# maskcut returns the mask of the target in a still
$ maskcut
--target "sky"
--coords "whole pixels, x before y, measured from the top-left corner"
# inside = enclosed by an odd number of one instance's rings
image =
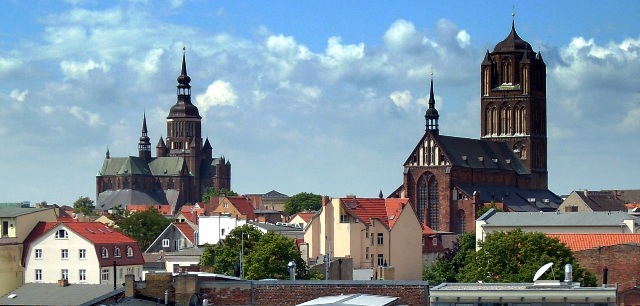
[[[184,46],[193,99],[202,117],[202,136],[210,138],[214,156],[223,156],[232,163],[232,189],[241,194],[265,193],[274,190],[290,195],[305,192],[333,196],[376,197],[381,190],[386,196],[403,183],[403,163],[422,136],[432,71],[441,135],[476,138],[480,136],[480,65],[486,52],[508,36],[513,19],[519,35],[541,53],[547,67],[548,152],[549,189],[557,194],[567,194],[574,190],[640,189],[638,176],[640,168],[640,2],[636,1],[424,1],[213,1],[198,0],[138,1],[0,1],[0,161],[0,202],[41,201],[69,206],[82,195],[95,199],[95,177],[102,166],[107,148],[113,156],[136,156],[144,112],[153,146],[166,134],[166,117],[175,100]]]

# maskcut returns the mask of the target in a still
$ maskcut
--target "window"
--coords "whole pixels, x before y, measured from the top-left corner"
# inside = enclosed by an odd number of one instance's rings
[[[340,217],[340,223],[349,223],[349,216],[346,214],[341,214]]]
[[[132,275],[134,272],[133,267],[128,267],[127,270],[127,275]]]
[[[61,229],[57,231],[55,237],[57,239],[68,239],[68,232],[66,231],[67,230]]]
[[[119,247],[115,247],[114,252],[114,257],[119,258],[121,258],[121,252]]]
[[[439,201],[438,184],[436,180],[432,178],[429,184],[429,190],[428,188],[429,198],[428,208],[429,214],[429,221],[428,226],[435,231],[439,230]]]
[[[438,238],[433,238],[432,243],[435,247],[436,246],[438,245]]]
[[[118,278],[121,279],[123,278],[123,268],[119,268],[118,274]]]
[[[456,232],[459,234],[463,234],[466,230],[465,214],[464,210],[461,209],[457,211],[456,216]]]
[[[108,251],[106,247],[102,247],[101,252],[102,258],[109,258],[109,256]]]
[[[35,259],[42,259],[42,249],[36,249],[35,252]]]
[[[108,281],[109,279],[109,269],[102,269],[101,276],[101,280],[104,281]]]
[[[371,234],[371,238],[370,241],[371,239],[371,244],[369,245],[374,245],[374,236],[375,235]]]
[[[86,281],[86,270],[84,269],[80,269],[79,272],[79,281],[82,282]]]
[[[66,259],[70,258],[67,256],[69,255],[68,253],[68,249],[62,249],[61,252],[61,257],[62,259]]]
[[[225,229],[221,229],[221,236],[224,236],[225,234]]]
[[[132,257],[134,256],[133,252],[133,248],[129,246],[127,246],[127,257]]]
[[[79,259],[86,259],[86,249],[79,249]]]
[[[366,247],[365,250],[365,259],[369,259],[369,247]]]
[[[368,238],[369,236],[369,230],[367,226],[365,229],[365,238]]]
[[[62,269],[61,272],[61,279],[64,280],[68,280],[68,269]]]
[[[378,233],[377,238],[377,243],[378,245],[382,245],[384,244],[383,237],[383,233]]]
[[[162,242],[162,247],[169,247],[170,244],[169,239],[163,239]]]
[[[35,280],[38,281],[42,281],[42,270],[40,269],[36,269],[35,272]]]
[[[384,264],[384,259],[383,254],[378,254],[377,261],[378,266],[383,266]]]
[[[226,203],[223,203],[223,208],[228,208],[228,203],[224,202]]]

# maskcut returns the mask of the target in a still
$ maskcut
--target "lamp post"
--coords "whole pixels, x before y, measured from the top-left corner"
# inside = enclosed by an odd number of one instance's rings
[[[241,244],[240,263],[240,278],[243,279],[244,279],[243,259],[244,251],[244,233],[241,229]]]
[[[116,280],[117,276],[116,267],[116,261],[114,258],[113,265],[113,269],[114,273],[113,274],[114,278],[113,287],[114,285],[114,290],[116,290]]]

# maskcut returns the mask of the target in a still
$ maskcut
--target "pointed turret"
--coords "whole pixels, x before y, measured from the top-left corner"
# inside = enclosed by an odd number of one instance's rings
[[[429,103],[428,101],[429,106],[425,114],[426,126],[426,131],[432,131],[437,135],[439,132],[439,128],[438,124],[439,116],[437,109],[435,107],[435,103],[433,85],[433,75],[430,82],[430,92]]]
[[[505,52],[522,51],[526,50],[533,51],[528,43],[520,38],[515,29],[515,21],[512,21],[512,26],[511,31],[507,37],[502,41],[495,46],[493,52]]]
[[[144,159],[148,162],[151,158],[151,148],[150,139],[147,134],[146,113],[144,113],[143,116],[143,121],[141,135],[140,140],[138,145],[139,149],[139,157]]]
[[[381,189],[379,192],[378,198],[379,197],[381,199],[383,199],[383,194]]]
[[[166,152],[167,148],[164,141],[162,136],[161,136],[156,147],[156,156],[161,157],[162,157],[166,156]]]
[[[204,144],[202,149],[204,154],[204,157],[207,158],[212,158],[212,153],[213,149],[209,141],[208,137],[207,137]]]
[[[110,159],[110,152],[108,146],[105,154],[105,159]]]

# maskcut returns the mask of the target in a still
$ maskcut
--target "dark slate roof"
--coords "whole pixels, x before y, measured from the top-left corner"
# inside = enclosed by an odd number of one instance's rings
[[[610,192],[614,193],[618,199],[622,201],[624,203],[640,203],[640,189],[632,189],[630,190],[607,190]]]
[[[220,159],[218,158],[209,158],[207,159],[203,159],[200,166],[200,172],[202,176],[207,177],[215,177],[217,174],[216,170],[216,166],[218,163]]]
[[[175,156],[170,156],[166,157],[156,157],[152,159],[149,163],[149,167],[151,172],[154,176],[180,176],[183,168],[184,162],[184,158]]]
[[[134,204],[157,205],[169,205],[170,203],[166,193],[162,191],[134,190],[130,189],[121,189],[117,190],[108,190],[99,194],[96,203],[96,210],[105,211],[121,205],[124,210],[124,205]],[[172,191],[170,189],[166,192]]]
[[[609,192],[585,191],[575,191],[576,195],[590,208],[594,211],[622,211],[626,212],[627,208],[620,200],[615,197],[613,193]]]
[[[70,284],[64,287],[58,287],[57,283],[27,283],[0,298],[0,305],[94,305],[116,294],[122,294],[125,288],[121,287],[114,291],[112,284]],[[17,294],[13,299],[7,297],[10,294]]]
[[[263,197],[288,197],[288,195],[279,192],[277,191],[273,190],[264,194]]]
[[[439,135],[434,138],[453,166],[488,169],[487,168],[510,170],[515,171],[519,174],[529,174],[529,172],[520,161],[520,159],[514,154],[512,149],[504,142],[497,142],[486,140],[482,140],[449,136]],[[462,157],[466,156],[466,162]]]
[[[511,31],[507,37],[496,45],[493,52],[504,52],[519,51],[523,51],[527,50],[533,52],[533,50],[529,43],[520,38],[515,29],[515,23],[512,23],[512,27]]]
[[[522,189],[512,186],[482,185],[460,184],[456,186],[470,196],[476,193],[480,201],[486,203],[494,201],[502,203],[510,209],[517,212],[555,211],[562,202],[562,199],[554,193],[548,190]]]

